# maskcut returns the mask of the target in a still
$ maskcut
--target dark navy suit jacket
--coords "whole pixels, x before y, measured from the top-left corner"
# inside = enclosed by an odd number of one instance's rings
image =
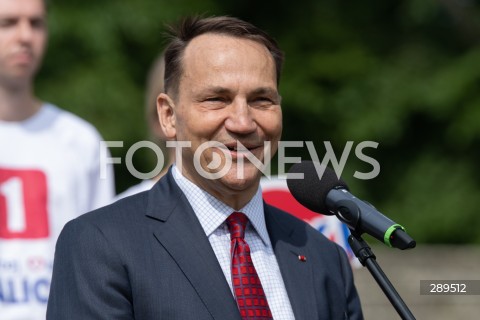
[[[159,319],[174,320],[241,320],[234,298],[211,246],[191,206],[169,172],[151,190],[127,198],[79,217],[65,226],[57,242],[52,281],[47,313],[47,320],[124,320],[155,320]],[[362,319],[360,303],[353,281],[351,268],[343,249],[327,239],[320,233],[302,221],[276,208],[265,204],[265,220],[296,320],[333,319]],[[300,261],[299,255],[305,256],[307,261]]]

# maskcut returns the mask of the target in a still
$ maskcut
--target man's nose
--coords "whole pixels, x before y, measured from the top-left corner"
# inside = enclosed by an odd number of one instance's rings
[[[231,106],[231,111],[228,116],[227,120],[225,122],[225,126],[228,131],[239,134],[248,134],[254,132],[257,128],[257,124],[254,118],[252,111],[247,102],[247,101],[239,99],[238,101],[234,101]]]
[[[19,38],[22,42],[30,42],[32,38],[34,30],[32,25],[29,20],[21,20],[18,25],[18,29],[17,30]]]

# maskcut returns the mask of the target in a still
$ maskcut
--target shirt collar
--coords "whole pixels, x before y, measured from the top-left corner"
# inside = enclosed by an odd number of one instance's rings
[[[262,195],[260,187],[251,200],[240,210],[235,210],[226,204],[216,198],[183,176],[176,166],[173,165],[172,173],[176,182],[185,195],[199,220],[202,227],[208,238],[214,231],[222,225],[230,214],[236,211],[244,213],[247,217],[267,247],[271,245],[265,221]]]

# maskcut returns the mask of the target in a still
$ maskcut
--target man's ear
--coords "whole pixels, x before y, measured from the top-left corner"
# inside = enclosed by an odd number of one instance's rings
[[[160,127],[167,140],[174,140],[176,137],[176,124],[175,109],[175,105],[172,99],[165,93],[161,93],[157,98],[157,110],[159,121]]]

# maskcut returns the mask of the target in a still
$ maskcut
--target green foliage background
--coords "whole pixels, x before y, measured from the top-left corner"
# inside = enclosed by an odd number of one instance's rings
[[[374,203],[383,212],[407,227],[410,234],[420,242],[437,243],[480,243],[480,171],[477,167],[480,162],[480,5],[478,1],[433,0],[349,1],[332,0],[276,1],[167,0],[103,1],[57,0],[49,3],[50,43],[44,65],[38,77],[36,89],[39,96],[79,115],[94,124],[106,140],[124,140],[124,147],[111,149],[112,156],[124,158],[128,147],[148,136],[144,115],[144,91],[146,75],[152,62],[164,45],[162,33],[165,24],[176,20],[183,15],[195,13],[211,15],[227,14],[245,19],[265,29],[276,38],[286,53],[286,61],[280,89],[283,98],[284,122],[283,140],[309,140],[314,142],[320,159],[324,150],[323,141],[331,141],[339,158],[347,141],[359,142],[369,140],[379,142],[378,148],[363,151],[380,162],[381,172],[377,178],[365,181],[352,178],[355,171],[369,172],[372,167],[356,159],[352,150],[343,176],[357,195]],[[135,153],[134,162],[138,171],[149,172],[154,166],[154,155],[145,151]],[[117,192],[137,182],[128,172],[124,164],[116,166]],[[306,148],[293,148],[287,155],[309,157]]]

